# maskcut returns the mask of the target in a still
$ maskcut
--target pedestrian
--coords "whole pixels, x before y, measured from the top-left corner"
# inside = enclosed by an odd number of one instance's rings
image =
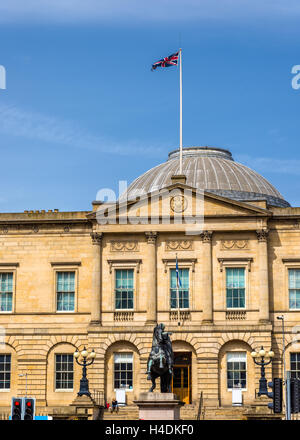
[[[114,409],[117,413],[118,411],[118,403],[116,399],[115,398],[112,402],[112,412],[114,412]]]

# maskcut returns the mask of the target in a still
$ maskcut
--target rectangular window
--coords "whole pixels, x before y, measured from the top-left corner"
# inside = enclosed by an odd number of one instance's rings
[[[226,268],[226,304],[227,308],[245,308],[245,268]]]
[[[123,388],[128,389],[133,389],[133,353],[116,353],[114,356],[114,388],[117,389]]]
[[[291,378],[296,378],[300,379],[300,353],[290,353],[290,364]]]
[[[11,355],[9,354],[4,354],[0,355],[0,389],[4,390],[8,390],[10,389],[10,385],[11,365]]]
[[[181,283],[181,287],[177,287],[177,282],[176,269],[170,269],[170,309],[177,309],[179,304],[179,309],[184,309],[189,308],[189,269],[179,269],[179,276]]]
[[[75,272],[57,272],[57,283],[56,287],[57,303],[57,311],[75,311]]]
[[[246,389],[246,352],[233,352],[231,353],[227,353],[227,388],[230,389],[240,386],[242,389]]]
[[[74,376],[73,365],[73,354],[55,354],[55,390],[63,389],[67,389],[72,390],[73,388],[73,380]]]
[[[0,311],[5,312],[11,312],[12,310],[13,285],[13,273],[0,273]]]
[[[290,309],[300,309],[300,269],[289,269],[288,272],[289,294],[289,305]]]
[[[134,269],[116,269],[115,274],[115,310],[126,309],[133,309],[134,287]]]

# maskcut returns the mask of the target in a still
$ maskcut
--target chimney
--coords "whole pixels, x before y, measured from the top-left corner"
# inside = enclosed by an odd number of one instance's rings
[[[186,184],[186,175],[182,174],[178,174],[180,175],[175,175],[171,176],[171,180],[172,184],[179,183]]]

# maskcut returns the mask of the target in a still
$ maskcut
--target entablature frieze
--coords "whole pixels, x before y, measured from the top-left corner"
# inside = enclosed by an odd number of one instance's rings
[[[139,242],[136,240],[111,240],[110,243],[110,251],[113,252],[138,252],[139,250]]]
[[[257,218],[241,218],[237,223],[236,218],[228,218],[224,219],[215,217],[214,218],[200,221],[198,225],[195,222],[190,224],[184,222],[180,223],[155,223],[151,224],[151,218],[145,223],[129,224],[131,223],[123,224],[109,224],[101,225],[101,231],[105,233],[114,234],[118,235],[122,234],[126,235],[152,233],[154,226],[156,232],[160,234],[175,234],[180,233],[188,238],[189,234],[193,239],[198,236],[198,238],[203,231],[211,231],[214,233],[228,233],[232,232],[245,234],[248,233],[255,233],[258,229]],[[264,224],[260,227],[265,228],[267,224]]]
[[[229,251],[242,250],[249,250],[249,239],[247,238],[241,238],[237,239],[222,239],[220,243],[220,249],[223,250]]]
[[[1,224],[0,222],[0,236],[20,235],[24,235],[63,234],[87,234],[91,231],[91,226],[86,220],[73,222],[68,220],[60,220],[58,221],[48,222],[36,221],[28,221],[23,223],[11,222],[13,223]]]
[[[176,251],[188,251],[193,250],[193,246],[194,240],[182,239],[167,239],[165,242],[165,250],[169,252]]]

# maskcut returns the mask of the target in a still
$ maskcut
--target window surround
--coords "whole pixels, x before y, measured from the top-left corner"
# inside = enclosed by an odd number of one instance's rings
[[[117,389],[114,387],[115,375],[115,355],[131,355],[132,359],[132,388],[124,388],[126,393],[129,392],[133,392],[134,374],[134,353],[129,351],[127,352],[123,352],[114,352],[113,355],[113,389],[115,393]]]
[[[79,383],[82,376],[82,368],[78,365],[73,357],[73,370],[74,374],[73,379],[73,392],[70,388],[68,391],[61,391],[58,389],[56,389],[56,377],[55,373],[56,369],[55,360],[55,354],[65,354],[74,356],[75,349],[76,351],[76,346],[69,342],[63,341],[55,345],[51,348],[48,355],[46,369],[47,379],[46,383],[47,401],[49,406],[57,406],[57,401],[62,398],[68,405],[76,398],[79,387]],[[23,366],[25,369],[27,365],[24,360],[25,364]],[[43,363],[42,359],[38,364]],[[25,386],[25,377],[23,380]]]
[[[190,293],[191,291],[190,286],[191,276],[190,272],[191,272],[189,268],[180,267],[179,270],[188,270],[189,287],[188,290],[189,294],[188,297],[188,301],[189,307],[171,307],[171,290],[175,290],[173,289],[171,289],[171,273],[172,269],[174,271],[177,269],[175,268],[169,268],[169,280],[170,284],[169,285],[169,302],[170,300],[169,307],[171,312],[174,311],[178,310],[183,311],[189,311],[190,309]],[[180,297],[178,298],[176,293],[176,302],[178,305],[179,306],[178,302],[180,303],[179,299]]]
[[[53,305],[54,313],[61,314],[73,314],[78,311],[78,307],[79,277],[79,266],[82,264],[79,262],[60,262],[56,263],[50,263],[53,268],[53,286],[54,294],[53,296],[54,300]],[[75,280],[74,284],[75,288],[74,301],[74,310],[70,311],[64,310],[57,310],[57,274],[60,272],[75,272]]]
[[[289,269],[299,269],[300,271],[300,259],[298,258],[282,258],[283,265],[284,269],[284,292],[288,292],[285,296],[285,306],[286,310],[294,312],[300,312],[300,307],[299,309],[295,308],[290,308],[289,293]]]
[[[226,385],[227,391],[231,391],[235,388],[228,388],[227,376],[228,368],[228,354],[233,354],[231,355],[237,354],[241,354],[241,353],[245,355],[245,359],[246,367],[245,372],[246,370],[246,388],[241,388],[242,391],[247,392],[247,388],[248,380],[247,376],[248,374],[247,354],[247,351],[230,351],[226,352]]]
[[[189,311],[194,309],[194,280],[195,264],[198,260],[195,258],[178,258],[178,269],[189,269],[189,308],[179,309],[185,311]],[[164,271],[167,275],[167,284],[166,288],[168,293],[165,297],[165,310],[170,311],[174,311],[178,309],[170,309],[170,295],[171,269],[176,269],[176,258],[163,258],[162,261],[164,265]]]
[[[58,353],[54,353],[54,392],[72,392],[70,393],[74,392],[74,378],[75,370],[74,366],[75,362],[74,358],[73,353],[66,353],[56,352]],[[56,372],[57,374],[56,365],[56,359],[57,355],[67,355],[72,356],[73,360],[73,387],[71,388],[56,388]]]
[[[139,308],[138,304],[139,280],[140,264],[141,266],[142,260],[140,259],[125,259],[123,260],[119,259],[117,260],[107,260],[109,267],[109,272],[112,276],[111,277],[111,302],[110,300],[111,308],[110,312],[134,311],[138,310]],[[115,297],[116,275],[116,270],[120,270],[124,269],[125,270],[133,270],[133,309],[115,309]]]
[[[17,271],[17,267],[19,267],[19,263],[0,263],[0,272],[3,273],[12,273],[13,275],[13,283],[12,302],[12,310],[10,311],[0,311],[0,314],[11,314],[15,312],[16,296],[16,287]]]
[[[227,311],[242,310],[246,310],[249,308],[250,300],[250,280],[249,273],[251,270],[251,264],[254,258],[218,258],[220,265],[220,272],[222,272],[222,288],[223,308]],[[226,297],[226,268],[232,269],[235,268],[245,268],[245,307],[238,307],[227,308]]]
[[[9,388],[0,388],[0,392],[10,392],[11,390],[12,371],[12,355],[11,353],[3,352],[5,353],[1,353],[1,355],[10,356],[10,363],[9,361],[10,367],[10,371],[9,369],[10,377],[10,381],[9,379],[10,384]]]
[[[135,303],[135,273],[134,268],[126,269],[115,268],[114,271],[114,307],[115,313],[124,312],[130,312],[134,311]],[[124,287],[123,284],[121,288],[117,288],[117,272],[119,272],[120,271],[126,271],[132,273],[132,288]],[[118,293],[120,294],[119,299],[120,303],[120,307],[116,307],[117,299],[117,290],[122,291],[122,294]],[[130,291],[130,299],[132,294],[132,307],[128,307],[129,298],[128,300],[129,295],[128,291]],[[122,307],[123,300],[126,303],[127,307]],[[126,290],[126,298],[125,300],[123,295]],[[126,280],[130,279],[127,276]],[[123,274],[122,276],[122,281],[123,279]]]

